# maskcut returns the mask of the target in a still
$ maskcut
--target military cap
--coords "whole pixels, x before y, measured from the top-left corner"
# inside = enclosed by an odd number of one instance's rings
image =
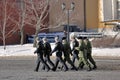
[[[87,39],[87,37],[83,37],[83,39]]]
[[[83,39],[83,37],[79,35],[78,34],[77,39]]]
[[[66,38],[67,37],[62,37],[62,40],[65,40]]]

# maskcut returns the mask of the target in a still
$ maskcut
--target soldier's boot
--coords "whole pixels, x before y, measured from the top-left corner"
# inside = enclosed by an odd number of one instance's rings
[[[38,66],[33,70],[36,72],[38,72],[39,66]]]
[[[48,72],[50,70],[49,66],[46,71]]]
[[[51,69],[50,68],[46,63],[45,65],[45,69],[48,69],[46,70],[47,72]]]
[[[61,69],[62,70],[63,70],[63,66],[59,68]]]
[[[84,63],[80,65],[80,69],[83,69],[84,65]]]
[[[71,70],[77,70],[75,71],[79,70],[75,67],[72,67]]]
[[[65,73],[67,70],[68,72],[68,68],[65,63],[64,68]]]
[[[94,67],[91,69],[97,69],[97,66],[95,64]]]
[[[91,71],[93,69],[89,66],[87,70],[87,71]]]
[[[64,72],[68,71],[68,69],[64,69]]]
[[[73,64],[71,70],[76,70],[77,71],[78,70]]]
[[[56,68],[54,67],[50,70],[55,71],[56,71]]]
[[[35,69],[34,71],[37,72],[39,71]]]
[[[82,70],[84,66],[84,63],[83,63],[79,65],[78,69]]]
[[[44,65],[41,69],[41,70],[45,70],[45,66]]]

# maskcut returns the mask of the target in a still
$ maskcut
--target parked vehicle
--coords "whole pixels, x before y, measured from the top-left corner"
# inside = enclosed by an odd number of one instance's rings
[[[81,32],[82,30],[76,25],[70,24],[69,27],[69,32]],[[68,31],[67,30],[68,25],[66,24],[61,26],[65,27],[64,28],[64,31]]]
[[[64,35],[64,33],[62,32],[55,32],[53,33],[39,33],[38,36],[40,39],[44,38],[45,36],[48,40],[48,42],[53,43],[55,42],[54,39],[55,36],[59,36],[59,37],[61,40]],[[28,43],[33,43],[34,41],[34,35],[30,35],[29,37],[28,35]]]

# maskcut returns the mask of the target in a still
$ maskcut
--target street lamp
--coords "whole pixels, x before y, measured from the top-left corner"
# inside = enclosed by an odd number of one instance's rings
[[[70,8],[66,9],[66,4],[64,3],[62,4],[62,10],[65,11],[66,14],[67,14],[67,40],[69,41],[69,16],[71,11],[73,11],[75,7],[75,3],[73,2],[71,3],[71,8],[69,9]],[[66,9],[66,10],[65,9]]]
[[[84,32],[86,32],[86,0],[84,0]]]

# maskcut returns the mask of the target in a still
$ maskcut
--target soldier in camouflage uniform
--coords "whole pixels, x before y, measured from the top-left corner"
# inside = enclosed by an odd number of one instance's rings
[[[83,37],[78,37],[79,47],[78,45],[77,49],[79,52],[78,57],[79,55],[79,61],[78,68],[81,67],[82,62],[83,63],[88,67],[87,71],[91,71],[91,67],[89,62],[87,60],[87,54],[85,52],[85,44],[82,38]]]
[[[70,53],[72,56],[72,53],[71,48],[69,43],[67,42],[66,37],[63,37],[62,40],[62,42],[64,50],[64,62],[68,61],[67,62],[73,67],[70,69],[78,71],[77,70],[77,69],[74,65],[70,58]]]
[[[87,59],[93,64],[93,69],[96,69],[97,67],[95,62],[93,58],[92,57],[91,52],[92,54],[92,46],[90,41],[88,41],[90,40],[85,37],[84,41],[85,43],[85,47],[86,45],[85,51],[87,55]]]

